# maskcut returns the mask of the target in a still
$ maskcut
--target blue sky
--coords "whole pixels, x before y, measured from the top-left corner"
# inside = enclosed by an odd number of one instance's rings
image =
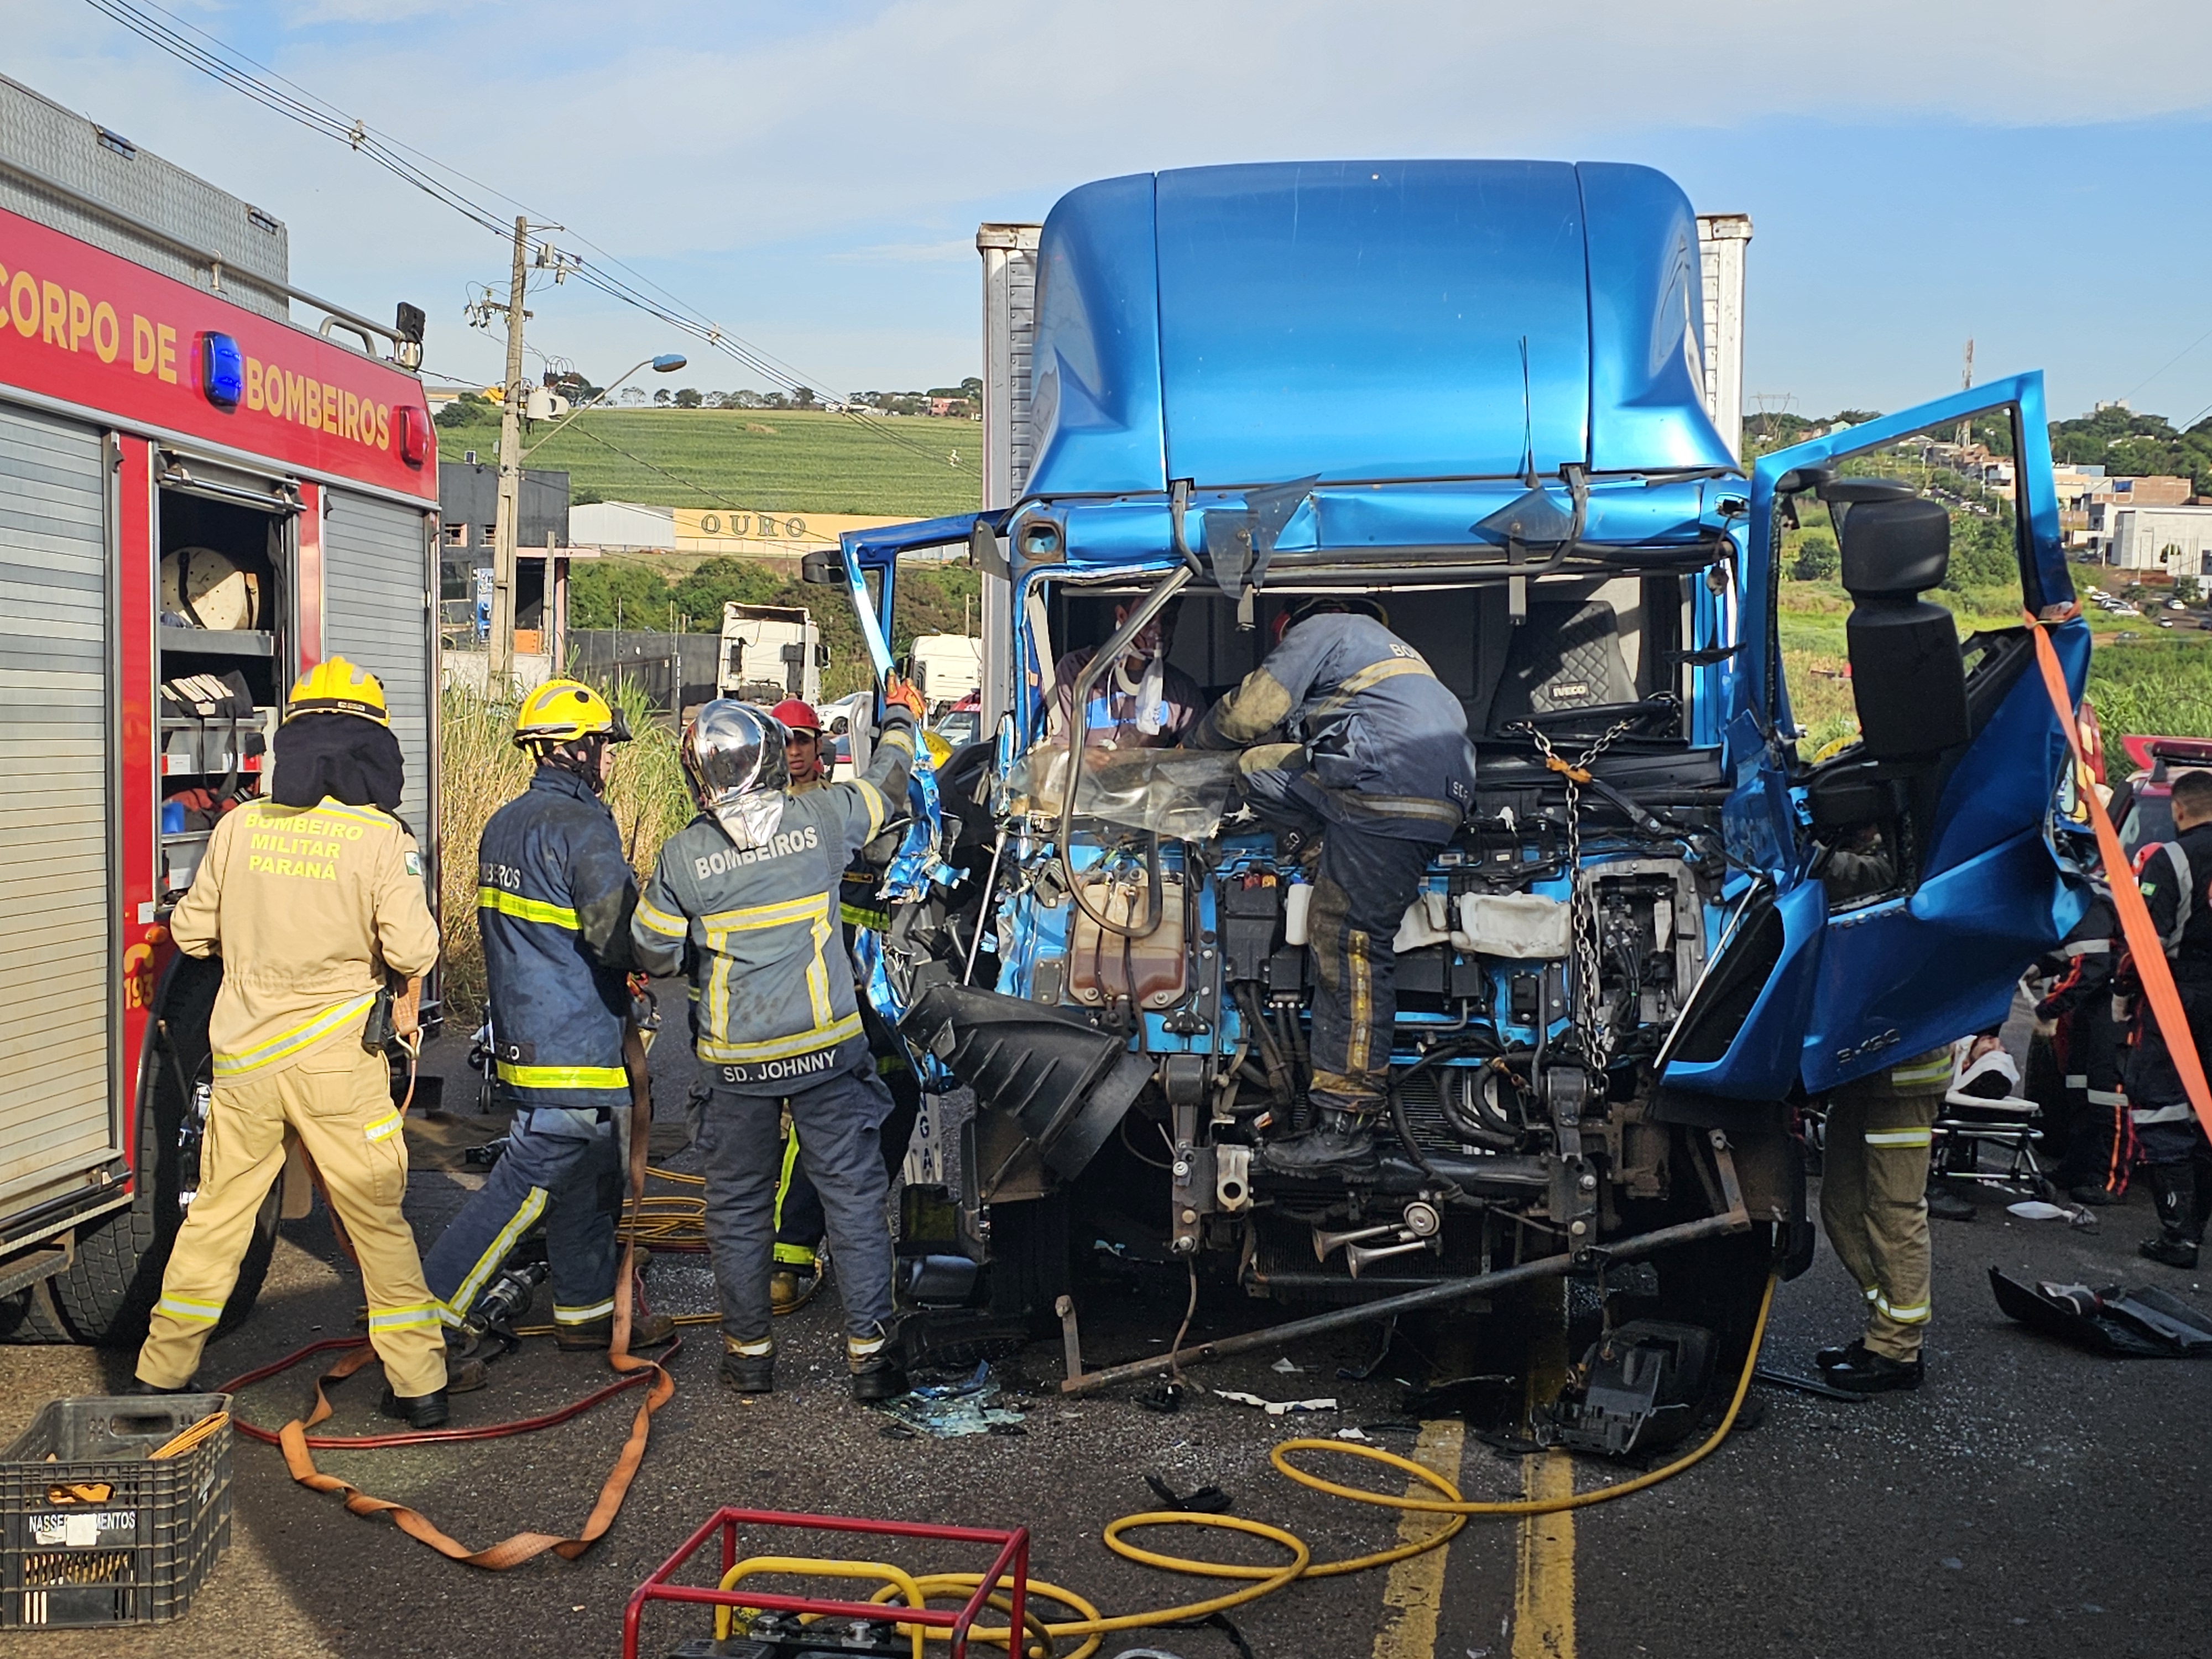
[[[1752,215],[1747,391],[1808,412],[1896,408],[1954,387],[1969,335],[1981,377],[2040,366],[2061,415],[2113,396],[2183,419],[2212,404],[2211,252],[2201,194],[2212,119],[2212,9],[2153,0],[1960,5],[1948,1],[1561,0],[1545,7],[1407,0],[1118,0],[1112,6],[990,0],[793,5],[566,0],[164,0],[174,12],[344,109],[574,228],[830,391],[926,386],[977,369],[977,222],[1040,218],[1061,191],[1088,179],[1178,164],[1319,155],[1521,155],[1641,161],[1674,173],[1700,209]],[[497,380],[499,345],[460,320],[471,283],[503,281],[504,252],[491,236],[351,155],[195,75],[80,0],[0,0],[10,76],[273,211],[290,226],[295,282],[372,313],[407,297],[430,312],[429,369],[461,379]],[[568,283],[535,297],[532,342],[602,376],[672,343],[665,327]],[[718,390],[761,380],[696,350],[682,381]]]

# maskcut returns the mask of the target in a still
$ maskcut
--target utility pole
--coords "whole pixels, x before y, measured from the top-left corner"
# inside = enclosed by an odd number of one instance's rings
[[[1973,384],[1973,368],[1974,342],[1970,337],[1965,344],[1962,374],[1962,390],[1970,390]],[[1958,447],[1963,451],[1971,444],[1972,437],[1970,419],[1961,419],[1955,435]]]
[[[489,686],[502,689],[513,675],[515,582],[521,474],[520,424],[526,392],[523,384],[525,308],[528,228],[526,218],[519,216],[514,222],[510,293],[507,311],[507,337],[505,392],[502,408],[495,533],[492,608],[489,629],[488,673]]]

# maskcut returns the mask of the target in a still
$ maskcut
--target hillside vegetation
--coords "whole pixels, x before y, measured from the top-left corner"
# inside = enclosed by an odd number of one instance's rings
[[[969,421],[887,416],[857,416],[798,410],[654,409],[590,410],[549,437],[549,423],[539,422],[524,436],[527,467],[567,471],[574,503],[619,500],[708,509],[807,512],[921,518],[975,510],[981,503],[981,426]],[[471,448],[488,462],[498,451],[498,410],[489,404],[456,405],[438,429],[440,453],[454,460]]]
[[[2112,618],[2092,613],[2095,629],[2087,693],[2108,741],[2127,733],[2212,737],[2212,635],[2196,632],[2162,633],[2144,618]],[[1832,580],[1784,580],[1779,595],[1779,635],[1793,714],[1811,735],[1801,742],[1801,752],[1809,756],[1858,730],[1846,667],[1845,623],[1851,605],[1848,595]],[[2015,625],[2021,617],[2017,592],[1990,587],[1931,595],[1952,611],[1961,635]]]

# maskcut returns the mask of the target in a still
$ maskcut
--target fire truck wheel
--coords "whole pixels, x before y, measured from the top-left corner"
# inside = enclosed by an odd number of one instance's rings
[[[179,957],[173,964],[156,1002],[161,1021],[179,1051],[173,1056],[157,1049],[149,1056],[145,1091],[138,1115],[137,1181],[131,1206],[94,1223],[78,1237],[74,1261],[52,1279],[54,1298],[70,1329],[82,1342],[132,1347],[142,1342],[182,1214],[179,1201],[179,1130],[185,1109],[183,1080],[200,1074],[207,1061],[206,1024],[221,978],[220,964]],[[279,1194],[276,1182],[257,1216],[255,1230],[217,1334],[234,1327],[252,1306],[268,1268],[276,1238]]]
[[[108,1346],[135,1347],[143,1341],[180,1218],[155,1218],[143,1191],[131,1207],[110,1217],[79,1243],[74,1264],[51,1281],[69,1327],[81,1340]],[[221,1337],[241,1323],[253,1305],[267,1273],[276,1238],[281,1182],[272,1186],[256,1218],[255,1228],[230,1297],[214,1334]],[[161,1192],[153,1196],[166,1199],[173,1216],[174,1199]]]
[[[52,1281],[44,1279],[0,1302],[0,1340],[14,1344],[66,1344],[75,1340],[62,1318],[55,1303]]]

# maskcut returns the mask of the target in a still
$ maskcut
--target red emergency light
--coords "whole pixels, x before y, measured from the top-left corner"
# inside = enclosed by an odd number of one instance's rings
[[[395,410],[398,445],[400,456],[408,465],[419,468],[425,465],[429,453],[430,443],[428,424],[418,410],[403,404]]]

